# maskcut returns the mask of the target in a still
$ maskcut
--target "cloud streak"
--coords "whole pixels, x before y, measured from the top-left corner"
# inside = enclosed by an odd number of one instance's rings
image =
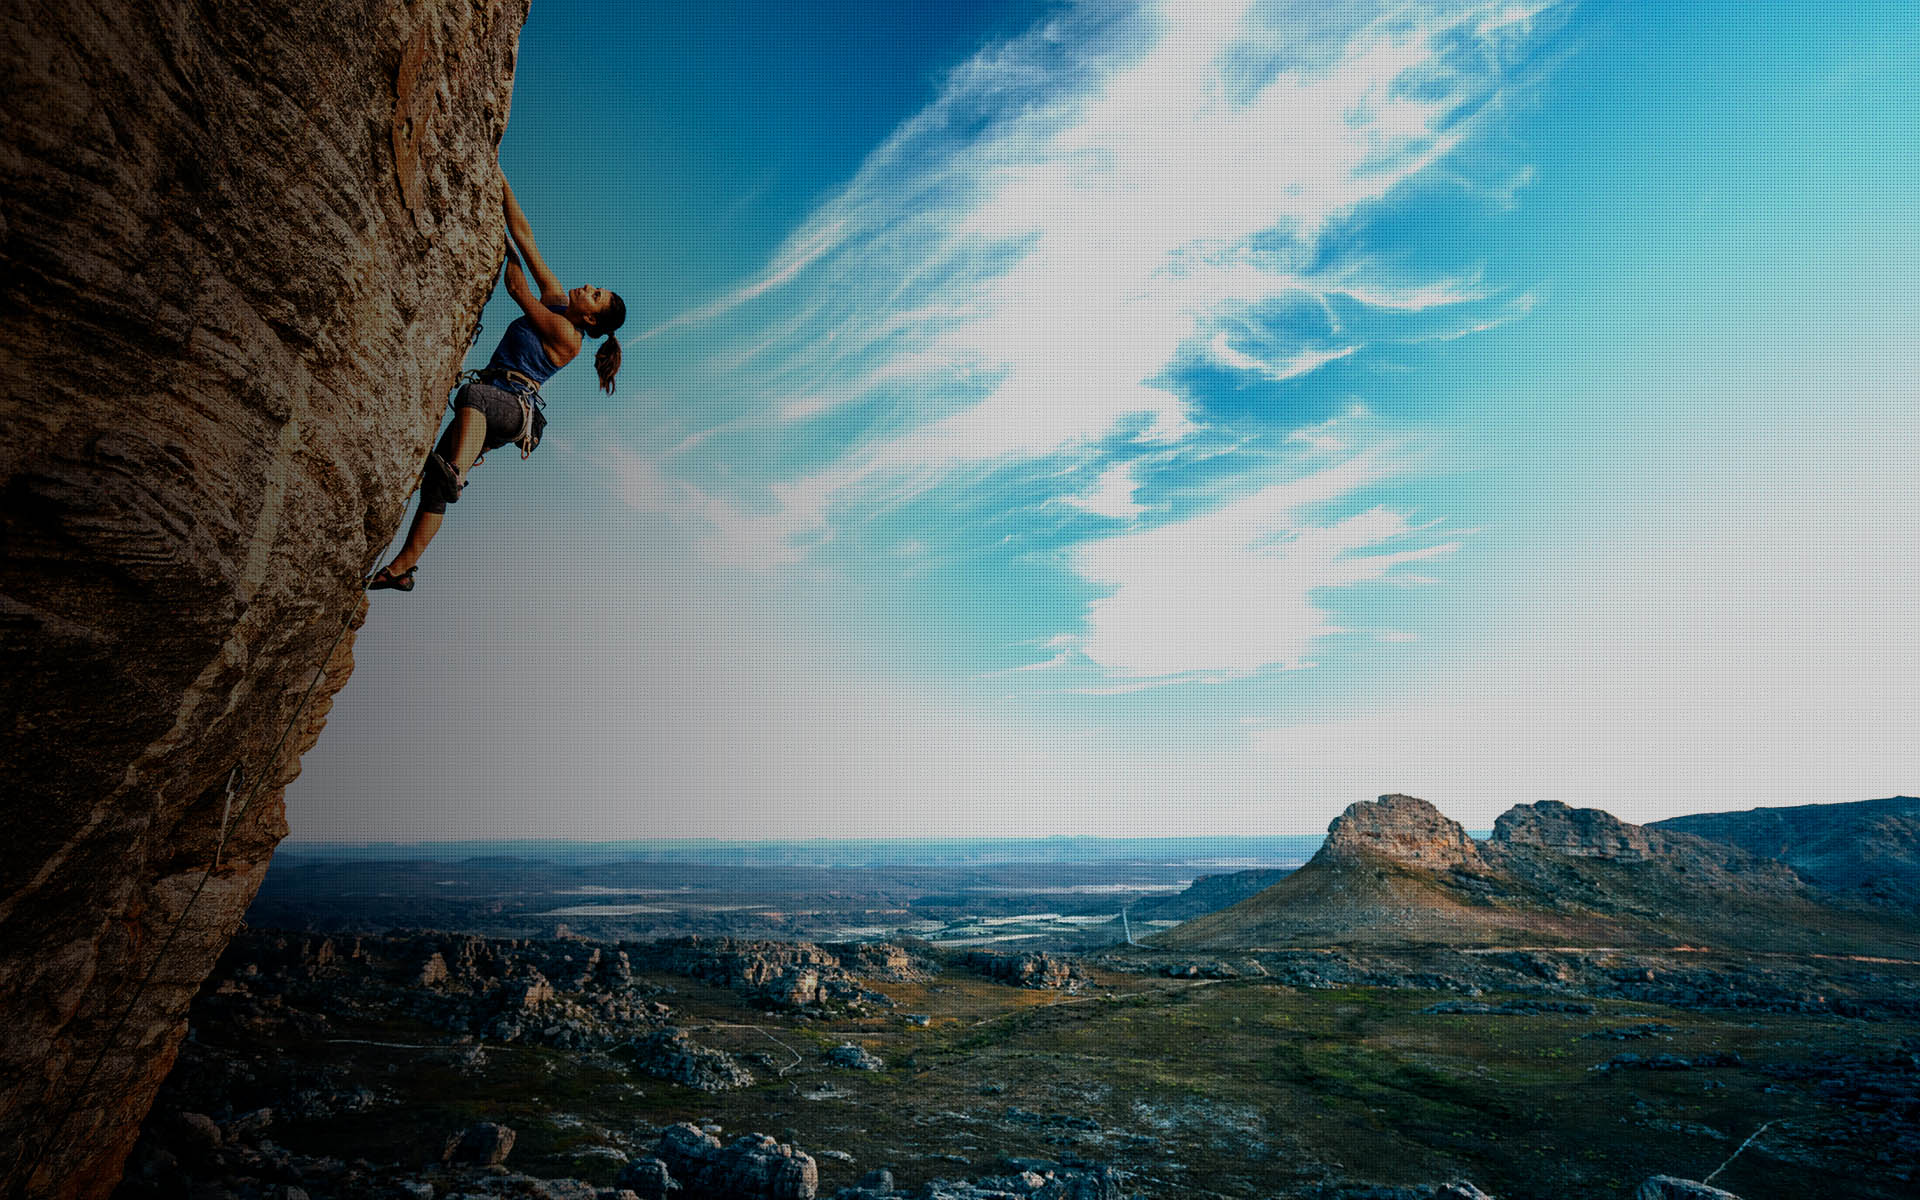
[[[1260,480],[1347,478],[1368,453],[1326,468],[1331,434],[1288,443],[1284,417],[1258,408],[1224,417],[1183,373],[1204,364],[1236,387],[1287,389],[1363,363],[1381,347],[1492,327],[1524,306],[1460,279],[1408,277],[1350,239],[1325,235],[1447,157],[1497,105],[1538,9],[1501,3],[1321,6],[1221,0],[1170,0],[1163,4],[1082,3],[1022,37],[987,49],[952,73],[934,102],[890,137],[748,283],[651,331],[681,349],[684,393],[706,398],[708,422],[649,459],[649,470],[688,479],[677,491],[639,477],[636,458],[613,464],[622,497],[677,513],[709,536],[709,558],[770,568],[794,563],[856,528],[869,514],[964,487],[984,470],[1026,472],[1036,512],[1053,503],[1130,531],[1066,554],[1073,571],[1100,590],[1076,648],[1126,680],[1304,665],[1313,642],[1335,631],[1313,593],[1382,579],[1398,564],[1443,553],[1400,513],[1358,505],[1354,488],[1310,506],[1288,500],[1303,485]],[[1239,463],[1245,482],[1223,490],[1216,467],[1203,490],[1169,463],[1169,453],[1260,438],[1280,436]],[[1185,615],[1172,597],[1178,564]]]

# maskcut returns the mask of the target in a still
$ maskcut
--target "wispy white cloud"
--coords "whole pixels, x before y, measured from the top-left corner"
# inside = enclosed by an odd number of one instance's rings
[[[1245,353],[1230,345],[1226,331],[1217,334],[1209,347],[1214,360],[1226,366],[1253,373],[1275,381],[1290,379],[1308,374],[1327,364],[1352,355],[1358,347],[1350,346],[1327,349],[1301,349],[1281,361],[1269,362]]]
[[[816,223],[788,240],[771,264],[755,278],[726,296],[695,309],[678,315],[637,335],[635,340],[649,339],[678,328],[711,320],[756,299],[789,283],[810,265],[834,249],[843,230],[840,222],[830,220]]]
[[[1231,679],[1274,666],[1301,667],[1315,641],[1338,630],[1316,595],[1328,589],[1382,580],[1400,566],[1453,552],[1455,543],[1434,543],[1397,512],[1377,506],[1318,524],[1319,512],[1392,473],[1386,457],[1368,453],[1288,482],[1273,484],[1207,513],[1082,545],[1072,553],[1077,571],[1109,592],[1089,607],[1087,630],[1077,643],[1081,652],[1116,676],[1134,679],[1173,678],[1208,672]]]
[[[1124,461],[1105,470],[1092,490],[1082,495],[1066,498],[1069,504],[1095,514],[1125,521],[1135,518],[1146,510],[1133,499],[1139,482],[1134,478],[1135,463]]]
[[[1472,280],[1417,278],[1376,265],[1362,247],[1325,252],[1325,232],[1447,157],[1488,108],[1537,8],[1501,3],[1278,5],[1237,0],[1169,0],[1161,4],[1078,4],[1020,39],[992,47],[952,73],[934,104],[898,129],[748,284],[659,328],[689,337],[687,389],[717,398],[711,429],[680,440],[675,471],[709,467],[673,510],[708,529],[712,558],[770,566],[798,562],[843,525],[991,466],[1065,459],[1075,470],[1037,470],[1049,502],[1128,522],[1154,519],[1136,497],[1147,457],[1223,434],[1217,418],[1174,379],[1184,367],[1205,362],[1268,386],[1292,384],[1385,340],[1432,336],[1432,319],[1405,335],[1390,332],[1395,315],[1461,311],[1446,330],[1491,325],[1501,306]],[[1070,561],[1112,594],[1095,605],[1081,652],[1108,671],[1129,676],[1296,665],[1331,627],[1309,596],[1317,588],[1378,579],[1402,557],[1365,551],[1411,533],[1370,515],[1275,503],[1282,484],[1221,508],[1084,547]],[[1181,635],[1150,559],[1187,560],[1186,592],[1206,594]],[[1295,444],[1303,463],[1351,447],[1325,430]],[[766,454],[781,437],[806,441],[807,453]],[[1343,328],[1334,306],[1379,318]],[[1268,620],[1248,608],[1247,587],[1267,598]],[[1285,314],[1318,312],[1319,329],[1303,329]],[[1185,545],[1214,536],[1211,559]],[[1275,471],[1271,449],[1247,469]],[[731,496],[712,492],[718,478],[735,480]]]

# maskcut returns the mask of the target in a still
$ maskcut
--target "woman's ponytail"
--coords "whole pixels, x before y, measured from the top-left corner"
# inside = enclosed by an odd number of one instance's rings
[[[605,337],[605,341],[596,352],[594,362],[600,385],[605,394],[613,394],[615,387],[615,379],[621,363],[622,351],[614,332],[623,325],[627,314],[623,299],[616,293],[609,293],[609,303],[592,332]]]
[[[615,389],[615,378],[620,367],[622,354],[619,342],[612,334],[608,334],[603,343],[595,353],[594,364],[602,390],[611,395]]]

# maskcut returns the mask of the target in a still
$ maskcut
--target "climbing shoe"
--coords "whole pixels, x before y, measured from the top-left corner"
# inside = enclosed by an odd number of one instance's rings
[[[414,589],[416,567],[400,573],[394,573],[388,567],[383,567],[373,576],[366,581],[366,590],[395,590],[409,592]]]

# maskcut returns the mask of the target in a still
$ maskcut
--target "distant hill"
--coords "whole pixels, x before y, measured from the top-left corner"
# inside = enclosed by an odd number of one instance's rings
[[[1742,848],[1752,854],[1784,862],[1806,880],[1832,892],[1893,906],[1920,907],[1920,798],[1901,796],[1853,803],[1810,805],[1683,816],[1651,823],[1649,828],[1685,833]]]
[[[1325,845],[1305,866],[1255,896],[1146,939],[1165,947],[1220,950],[1294,946],[1443,944],[1447,945],[1670,946],[1687,944],[1739,949],[1912,954],[1920,951],[1920,935],[1907,920],[1836,908],[1784,863],[1683,832],[1632,825],[1601,811],[1550,802],[1519,806],[1502,815],[1488,840],[1478,843],[1426,801],[1399,794],[1353,805],[1331,824]]]
[[[1131,905],[1129,910],[1132,920],[1186,920],[1229,907],[1268,888],[1289,874],[1289,868],[1266,868],[1203,876],[1195,879],[1191,885],[1179,893],[1145,898]]]

